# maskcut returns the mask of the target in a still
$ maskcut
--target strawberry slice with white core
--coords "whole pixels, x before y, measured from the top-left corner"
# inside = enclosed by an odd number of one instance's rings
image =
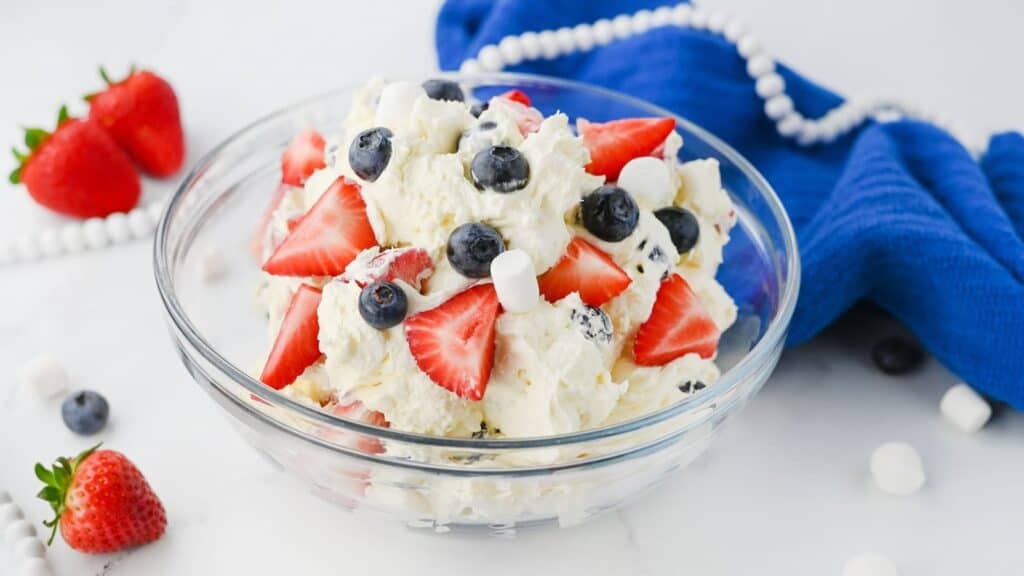
[[[690,353],[696,353],[702,358],[714,357],[721,333],[710,315],[700,302],[684,278],[675,273],[660,285],[650,317],[639,327],[634,344],[633,353],[636,364],[644,366],[659,366]]]
[[[369,410],[358,400],[342,401],[326,408],[331,412],[341,417],[381,427],[391,426],[382,412]],[[339,432],[331,440],[340,441],[362,452],[377,454],[384,452],[384,448],[378,439],[366,436],[356,432]]]
[[[302,186],[312,173],[326,165],[324,160],[325,140],[316,130],[308,129],[299,134],[291,141],[281,159],[282,175],[282,182],[291,186]]]
[[[376,245],[376,238],[366,214],[366,208],[358,185],[339,177],[298,223],[265,263],[262,269],[273,275],[296,276],[335,276],[341,274],[349,263],[363,250]]]
[[[501,94],[497,97],[517,102],[525,106],[530,107],[532,104],[530,99],[527,94],[522,91],[517,89],[512,89]]]
[[[401,280],[418,290],[423,279],[428,276],[433,269],[433,263],[428,252],[419,248],[408,247],[384,250],[376,255],[363,265],[362,258],[359,258],[348,267],[340,279],[344,281],[354,282],[362,287],[377,281],[388,281]]]
[[[317,310],[321,300],[321,290],[303,283],[292,297],[260,379],[264,383],[274,389],[280,389],[290,384],[310,366],[321,357],[318,340],[319,328]]]
[[[605,253],[577,236],[568,245],[565,253],[554,266],[538,278],[539,290],[549,302],[555,302],[574,292],[578,292],[582,301],[591,306],[600,306],[626,289],[633,280]]]
[[[464,291],[437,307],[409,317],[404,323],[409,349],[419,367],[432,381],[462,398],[476,402],[483,398],[493,364],[495,351],[496,320],[500,310],[500,303],[492,284],[481,284]]]
[[[605,176],[609,181],[615,181],[623,167],[631,160],[635,158],[653,155],[662,145],[675,128],[675,120],[671,118],[631,118],[602,123],[592,123],[580,118],[577,125],[584,144],[589,150],[591,159],[586,169],[588,173]]]

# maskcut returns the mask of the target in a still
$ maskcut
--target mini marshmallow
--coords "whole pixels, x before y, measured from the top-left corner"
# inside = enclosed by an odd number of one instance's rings
[[[492,278],[500,303],[506,312],[515,313],[524,313],[529,311],[537,304],[539,297],[539,289],[534,268],[532,261],[527,253],[518,249],[512,249],[501,253],[492,261],[490,269]]]
[[[14,543],[13,548],[14,556],[19,559],[40,558],[45,558],[46,554],[46,548],[40,539],[35,537],[27,537],[21,539]]]
[[[887,558],[881,555],[873,553],[865,553],[851,557],[844,565],[842,571],[842,576],[899,576],[899,572],[894,564]]]
[[[45,559],[39,558],[31,558],[22,562],[19,566],[18,576],[52,576],[53,572],[49,564]]]
[[[210,283],[214,282],[222,278],[226,275],[228,268],[228,264],[223,252],[218,249],[214,248],[202,254],[198,263],[200,276],[203,282]]]
[[[972,388],[962,383],[954,386],[947,390],[940,401],[940,411],[945,418],[957,428],[964,432],[973,433],[978,431],[985,426],[992,414],[991,406],[978,394]]]
[[[401,81],[388,84],[381,92],[377,106],[375,117],[375,124],[395,130],[402,128],[407,121],[413,105],[418,97],[427,95],[425,91],[419,84]]]
[[[53,356],[46,354],[39,354],[31,359],[22,367],[19,376],[23,385],[29,387],[42,398],[48,399],[64,393],[69,388],[69,377],[63,365]]]
[[[28,521],[23,518],[13,521],[5,530],[5,539],[9,546],[13,546],[18,541],[25,538],[33,538],[37,535],[34,526]]]
[[[19,506],[13,502],[2,504],[0,504],[0,530],[4,530],[14,523],[23,519],[24,516]]]
[[[640,207],[653,210],[671,205],[675,195],[668,168],[663,160],[651,157],[640,157],[629,161],[623,168],[616,184],[630,193]]]
[[[916,449],[911,445],[901,442],[888,442],[875,449],[870,460],[870,470],[875,482],[880,489],[888,494],[904,496],[915,493],[923,486],[925,479],[922,460]]]

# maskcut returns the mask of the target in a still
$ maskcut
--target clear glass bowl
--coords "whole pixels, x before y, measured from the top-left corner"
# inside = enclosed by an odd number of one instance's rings
[[[768,378],[779,358],[798,293],[799,265],[794,234],[783,208],[767,182],[745,159],[712,135],[683,118],[675,116],[685,144],[680,153],[683,159],[716,158],[720,162],[723,182],[735,203],[739,218],[718,276],[739,307],[739,321],[723,335],[718,362],[724,373],[720,381],[674,405],[630,421],[571,434],[525,439],[456,439],[407,433],[352,421],[307,406],[266,387],[251,375],[269,342],[265,319],[251,302],[261,272],[248,251],[251,234],[280,177],[279,159],[290,138],[303,127],[314,126],[327,135],[339,130],[354,90],[347,88],[301,102],[255,122],[216,147],[199,162],[170,201],[159,224],[155,242],[155,275],[175,346],[192,377],[222,407],[248,442],[330,501],[355,509],[383,511],[411,525],[441,531],[468,529],[508,534],[524,527],[551,524],[570,526],[617,506],[689,464],[707,448],[719,426],[738,411]],[[556,111],[597,121],[640,116],[674,116],[671,112],[617,93],[577,83],[535,76],[502,74],[470,77],[450,76],[481,100],[510,89],[523,89],[546,115]],[[205,283],[199,270],[205,253],[215,249],[227,255],[231,272],[221,282]]]

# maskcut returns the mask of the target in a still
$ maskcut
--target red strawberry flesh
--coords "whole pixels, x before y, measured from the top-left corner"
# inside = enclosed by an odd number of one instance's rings
[[[422,279],[428,276],[433,267],[433,263],[428,252],[419,248],[407,247],[384,250],[372,258],[365,267],[358,270],[352,270],[355,266],[350,266],[341,278],[346,281],[353,281],[361,287],[376,281],[388,281],[401,280],[419,290]]]
[[[634,360],[640,366],[660,366],[691,353],[696,353],[702,358],[714,357],[721,333],[713,320],[682,276],[675,274],[664,280],[659,288],[651,314],[638,330],[633,349]]]
[[[539,290],[549,302],[555,302],[574,292],[578,292],[582,301],[591,306],[599,306],[621,293],[629,286],[632,280],[608,255],[584,240],[577,237],[570,242],[563,257],[550,269],[538,278]]]
[[[316,131],[312,129],[307,129],[296,136],[291,142],[282,156],[282,182],[291,186],[302,186],[312,173],[326,165],[324,158],[325,142],[322,136]]]
[[[320,289],[303,284],[292,297],[260,379],[265,384],[276,389],[280,389],[294,382],[298,376],[321,357],[318,338],[319,328],[317,311],[322,295]]]
[[[616,181],[623,167],[631,160],[639,157],[650,156],[662,145],[675,128],[675,120],[671,118],[631,118],[602,123],[592,123],[581,119],[578,124],[580,134],[591,158],[586,170],[592,174],[605,176],[609,181]]]

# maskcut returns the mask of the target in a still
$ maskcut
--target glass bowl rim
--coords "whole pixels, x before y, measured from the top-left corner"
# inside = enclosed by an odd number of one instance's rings
[[[619,423],[570,433],[535,437],[483,439],[446,437],[395,430],[344,418],[307,405],[266,386],[226,359],[196,329],[177,298],[168,257],[168,237],[172,215],[183,201],[184,196],[204,175],[225,149],[262,126],[314,103],[354,91],[358,85],[347,85],[291,103],[251,122],[232,134],[202,156],[192,167],[165,205],[156,228],[153,249],[153,268],[159,296],[175,328],[203,358],[250,393],[260,397],[272,396],[276,405],[319,423],[370,436],[428,447],[502,451],[531,449],[589,442],[627,434],[689,412],[695,413],[728,395],[749,376],[759,370],[785,338],[797,301],[801,276],[796,236],[787,213],[772,186],[748,160],[723,141],[692,121],[650,102],[609,89],[581,82],[540,75],[520,73],[494,73],[472,74],[441,73],[429,75],[467,83],[505,85],[535,84],[590,93],[672,118],[732,163],[761,193],[780,229],[783,241],[782,248],[788,257],[779,307],[760,340],[713,385],[672,405]],[[265,413],[236,401],[244,410],[271,425],[308,440],[306,434]],[[686,424],[679,432],[702,423],[702,418]],[[331,444],[332,448],[352,452],[345,447]]]

